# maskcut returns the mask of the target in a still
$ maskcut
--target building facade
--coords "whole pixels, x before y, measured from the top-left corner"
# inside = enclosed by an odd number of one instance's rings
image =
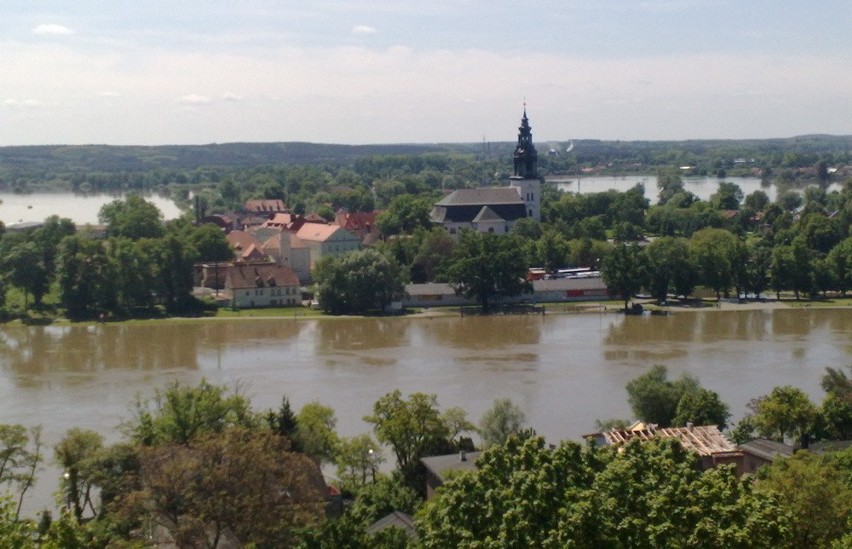
[[[441,225],[453,234],[464,228],[491,233],[508,233],[512,226],[518,219],[529,218],[541,221],[541,183],[537,170],[537,152],[533,143],[531,129],[525,107],[513,157],[513,174],[510,178],[510,184],[505,187],[486,187],[474,189],[462,189],[454,191],[435,204],[430,216],[433,223]]]

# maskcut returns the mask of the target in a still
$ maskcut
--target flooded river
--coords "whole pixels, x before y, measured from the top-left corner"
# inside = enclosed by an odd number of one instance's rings
[[[785,309],[773,310],[683,312],[664,317],[626,317],[614,314],[366,319],[215,320],[192,322],[155,321],[148,323],[0,328],[0,423],[42,424],[49,450],[73,426],[98,430],[111,442],[121,438],[117,425],[125,418],[136,394],[148,395],[175,379],[193,385],[203,378],[218,384],[239,384],[258,410],[277,407],[285,393],[296,409],[315,399],[336,409],[339,434],[349,436],[369,431],[362,418],[381,395],[398,388],[405,394],[417,391],[437,394],[441,407],[462,406],[475,422],[495,398],[509,397],[525,411],[530,426],[549,439],[575,438],[594,429],[595,419],[630,416],[624,385],[655,363],[665,364],[674,378],[687,371],[727,401],[735,420],[742,416],[749,399],[768,393],[775,385],[792,384],[808,392],[817,403],[823,398],[818,382],[826,366],[841,367],[852,362],[852,309]],[[33,500],[47,506],[55,486],[56,470],[44,470]]]

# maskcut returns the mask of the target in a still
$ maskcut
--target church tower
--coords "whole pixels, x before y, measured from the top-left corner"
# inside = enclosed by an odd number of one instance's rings
[[[519,129],[518,139],[513,156],[514,170],[510,180],[510,186],[516,190],[524,201],[527,212],[527,216],[537,221],[541,220],[540,198],[541,192],[541,183],[537,171],[537,152],[533,143],[531,129],[526,111],[525,105]]]

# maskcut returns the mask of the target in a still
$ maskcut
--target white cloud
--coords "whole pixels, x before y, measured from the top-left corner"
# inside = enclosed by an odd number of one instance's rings
[[[846,58],[729,54],[635,57],[628,59],[585,59],[579,56],[522,52],[509,54],[479,50],[432,50],[409,47],[279,48],[247,53],[155,50],[89,50],[43,41],[36,44],[0,42],[11,62],[0,64],[0,79],[5,90],[0,105],[9,114],[2,133],[19,145],[51,142],[184,143],[298,140],[329,143],[449,142],[512,139],[525,95],[537,139],[667,139],[713,137],[766,137],[813,133],[848,134],[852,112],[843,90],[852,88],[852,75],[845,71]],[[121,93],[121,111],[115,110],[112,100],[91,101],[104,91]],[[175,105],[184,118],[178,126],[170,121]],[[534,74],[537,78],[523,82],[506,74]],[[26,106],[23,98],[39,98],[41,103],[32,101]],[[778,102],[764,100],[774,94]]]
[[[352,28],[352,34],[363,35],[374,34],[376,31],[376,29],[370,26],[364,25],[358,25]]]
[[[75,34],[74,30],[62,25],[56,24],[40,24],[32,29],[31,32],[38,35],[55,35],[53,36],[70,35]]]
[[[10,107],[35,108],[49,107],[58,105],[54,102],[49,102],[34,98],[20,99],[9,98],[4,100],[3,104]]]
[[[98,96],[105,97],[117,97],[121,95],[117,92],[109,90],[106,90],[99,92]]]
[[[178,103],[190,105],[199,105],[206,104],[210,103],[210,99],[208,96],[195,94],[187,94],[178,98],[177,101]]]

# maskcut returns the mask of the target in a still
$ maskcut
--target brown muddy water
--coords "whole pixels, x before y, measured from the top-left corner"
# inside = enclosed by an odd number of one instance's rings
[[[336,409],[339,433],[345,437],[369,431],[362,418],[381,395],[398,388],[405,394],[417,391],[437,394],[440,407],[461,406],[475,422],[496,398],[509,397],[525,411],[529,424],[549,440],[574,439],[594,429],[595,419],[630,418],[624,385],[656,362],[668,366],[672,378],[688,371],[729,404],[734,420],[742,416],[748,401],[786,383],[802,388],[818,403],[823,395],[818,383],[826,366],[841,367],[852,362],[852,309],[786,309],[774,310],[683,312],[665,316],[626,317],[613,314],[594,314],[473,317],[234,320],[33,327],[11,326],[0,328],[0,423],[42,424],[48,453],[69,427],[82,427],[102,432],[110,443],[120,439],[119,422],[129,417],[129,408],[137,394],[148,395],[174,380],[193,385],[203,378],[217,384],[240,385],[258,411],[276,407],[285,394],[296,409],[315,399]],[[52,505],[58,470],[45,468],[27,506],[30,510]]]

